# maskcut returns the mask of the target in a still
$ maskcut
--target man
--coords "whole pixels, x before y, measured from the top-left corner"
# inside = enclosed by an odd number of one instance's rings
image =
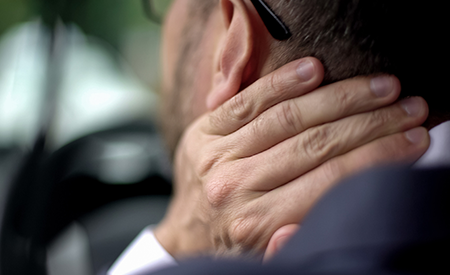
[[[380,163],[417,160],[428,148],[429,138],[424,128],[416,128],[424,123],[429,112],[422,98],[412,97],[397,101],[401,89],[397,78],[377,74],[392,73],[402,77],[403,97],[417,94],[425,97],[430,105],[430,117],[426,125],[429,129],[447,120],[448,111],[430,77],[439,73],[434,64],[424,67],[427,63],[405,54],[405,46],[412,45],[418,50],[435,36],[432,20],[424,24],[415,24],[417,8],[400,1],[346,1],[329,0],[277,1],[224,0],[219,1],[179,0],[174,2],[166,21],[163,44],[165,115],[165,131],[172,146],[178,145],[175,155],[175,196],[166,218],[154,231],[157,240],[168,253],[176,258],[211,252],[224,256],[262,253],[273,254],[283,242],[297,230],[297,225],[321,195],[345,176]],[[266,3],[288,28],[293,37],[282,41],[275,39],[265,15],[261,15]],[[334,82],[359,75],[376,75],[355,78],[336,83]],[[306,56],[316,56],[298,61],[288,62]],[[320,85],[334,83],[308,93]]]

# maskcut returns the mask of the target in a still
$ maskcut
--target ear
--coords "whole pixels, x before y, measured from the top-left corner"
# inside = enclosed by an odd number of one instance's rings
[[[212,88],[207,99],[207,106],[209,110],[213,110],[231,98],[239,92],[242,84],[250,76],[252,68],[251,60],[254,40],[253,34],[251,15],[245,3],[241,0],[221,0],[221,13],[223,17],[225,30],[223,34],[222,40],[217,49],[219,55],[213,81]]]

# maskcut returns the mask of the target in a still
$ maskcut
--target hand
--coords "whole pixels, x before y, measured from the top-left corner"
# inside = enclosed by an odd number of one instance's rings
[[[205,252],[235,255],[245,251],[262,252],[267,246],[270,238],[278,229],[291,224],[298,224],[314,203],[327,189],[347,175],[380,163],[396,161],[416,161],[429,147],[429,138],[425,128],[415,128],[426,120],[428,109],[424,100],[420,98],[411,98],[394,103],[400,94],[400,83],[394,76],[362,77],[347,80],[316,89],[323,80],[323,67],[317,59],[306,58],[291,63],[262,78],[214,111],[199,118],[186,130],[177,150],[175,162],[175,191],[174,198],[166,218],[155,231],[155,235],[168,252],[177,257]]]

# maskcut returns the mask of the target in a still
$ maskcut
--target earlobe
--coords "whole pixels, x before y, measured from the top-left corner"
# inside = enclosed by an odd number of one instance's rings
[[[245,82],[249,74],[248,69],[252,67],[250,63],[253,49],[253,32],[249,13],[243,1],[239,0],[221,0],[221,13],[224,18],[225,28],[223,42],[218,48],[219,54],[218,63],[218,69],[214,76],[213,85],[212,89],[209,94],[207,100],[207,106],[209,110],[213,110],[231,98],[239,92],[242,83]]]

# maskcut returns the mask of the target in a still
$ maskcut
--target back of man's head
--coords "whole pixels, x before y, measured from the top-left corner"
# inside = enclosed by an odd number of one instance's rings
[[[275,68],[300,57],[314,56],[323,62],[326,72],[324,84],[355,76],[382,73],[394,74],[400,78],[403,88],[403,96],[420,95],[428,101],[432,114],[442,116],[449,113],[450,107],[443,100],[447,92],[442,89],[442,82],[447,74],[446,70],[449,63],[447,51],[443,46],[447,44],[446,39],[445,9],[443,4],[435,4],[425,1],[387,0],[265,0],[268,4],[290,29],[293,36],[287,41],[277,41],[272,46],[272,63]]]

